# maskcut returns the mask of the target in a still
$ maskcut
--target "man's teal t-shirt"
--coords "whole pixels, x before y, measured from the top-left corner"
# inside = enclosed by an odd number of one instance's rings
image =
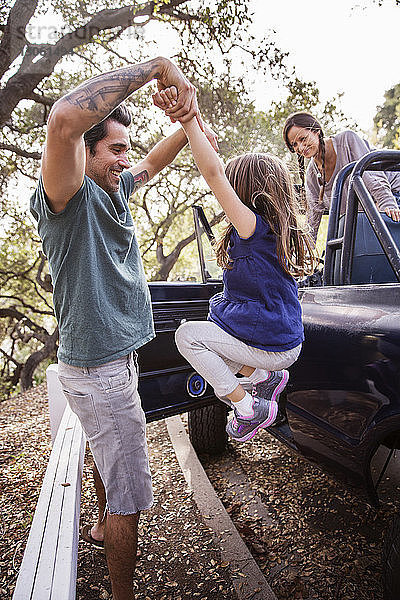
[[[132,217],[128,205],[128,200],[134,186],[133,176],[127,170],[121,175],[119,192],[109,195],[86,175],[82,185],[61,213],[53,213],[49,207],[41,178],[37,189],[31,199],[31,211],[38,224],[38,231],[43,243],[43,250],[48,259],[53,285],[53,302],[60,333],[59,359],[70,365],[85,367],[100,365],[126,355],[151,340],[154,335],[150,295],[140,255]]]

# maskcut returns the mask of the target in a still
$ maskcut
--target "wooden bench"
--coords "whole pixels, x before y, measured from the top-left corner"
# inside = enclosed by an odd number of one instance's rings
[[[12,600],[74,600],[76,596],[77,563],[81,485],[86,439],[76,415],[66,406],[55,439],[39,497]]]

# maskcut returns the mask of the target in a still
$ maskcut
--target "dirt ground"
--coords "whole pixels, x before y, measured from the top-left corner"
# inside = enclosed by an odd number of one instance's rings
[[[141,515],[139,541],[139,547],[142,555],[137,564],[134,586],[137,600],[182,600],[191,597],[201,600],[237,600],[229,574],[229,565],[222,562],[210,530],[204,524],[178,465],[164,421],[148,425],[148,441],[155,500],[154,507]],[[13,592],[41,485],[51,449],[47,410],[47,395],[45,385],[0,404],[1,517],[0,522],[0,598],[10,599]],[[78,559],[77,600],[105,600],[111,598],[111,589],[104,554],[80,540]],[[94,490],[91,475],[91,456],[87,454],[84,471],[81,508],[81,525],[94,521],[96,515]]]
[[[279,600],[382,600],[381,577],[381,560],[382,540],[394,513],[400,510],[400,493],[384,479],[381,490],[384,503],[378,512],[317,469],[284,447],[265,432],[261,432],[248,444],[230,444],[228,451],[220,458],[201,457],[208,475],[240,533],[248,545]],[[221,561],[218,548],[197,510],[177,462],[163,421],[148,426],[148,438],[155,493],[155,507],[142,515],[139,542],[142,555],[138,563],[135,582],[136,600],[181,600],[191,597],[201,600],[237,600],[229,575],[229,566]],[[1,464],[0,523],[0,598],[11,598],[43,477],[51,449],[45,385],[0,404],[0,458]],[[80,541],[79,550],[77,600],[102,600],[111,598],[110,588],[104,554]],[[268,513],[268,519],[251,516],[244,510],[243,503],[233,491],[227,473],[234,468],[240,471]],[[82,495],[81,524],[93,521],[95,503],[88,458],[86,462]]]
[[[152,470],[154,494],[154,507],[141,515],[138,545],[141,555],[137,565],[134,585],[136,600],[182,600],[193,597],[199,600],[236,600],[229,575],[228,565],[223,563],[210,531],[204,524],[194,503],[176,459],[165,424],[163,421],[149,424],[147,431],[150,462]],[[80,542],[78,569],[77,600],[109,599],[111,592],[104,554],[91,548],[85,542]],[[80,523],[85,524],[93,521],[95,502],[91,477],[91,458],[87,457],[85,469]]]
[[[395,513],[400,512],[400,490],[385,476],[379,489],[382,506],[378,511],[370,507],[364,499],[359,497],[281,444],[263,430],[248,444],[229,444],[229,451],[220,458],[203,458],[203,466],[236,526],[242,535],[279,600],[309,599],[328,600],[382,600],[382,542]],[[238,502],[230,492],[231,480],[226,474],[231,471],[233,462],[244,473],[253,490],[267,509],[270,518],[269,522],[247,516],[242,501]]]

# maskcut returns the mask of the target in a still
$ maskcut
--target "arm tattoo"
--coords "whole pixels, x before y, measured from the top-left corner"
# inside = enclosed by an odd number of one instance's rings
[[[147,170],[144,170],[134,175],[134,184],[133,188],[132,193],[136,192],[137,190],[148,182],[149,178],[149,176]]]
[[[144,63],[120,69],[99,75],[85,82],[65,96],[65,100],[72,105],[80,109],[89,113],[95,113],[96,123],[105,117],[133,92],[141,87],[151,79],[159,75],[158,69],[159,65],[153,60]]]

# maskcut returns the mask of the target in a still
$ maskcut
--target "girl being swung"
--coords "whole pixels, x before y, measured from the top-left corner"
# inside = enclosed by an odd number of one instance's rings
[[[217,155],[210,145],[195,119],[183,124],[197,166],[225,212],[229,225],[216,247],[217,261],[223,268],[224,290],[210,299],[210,309],[207,321],[186,322],[176,330],[176,342],[179,350],[197,372],[209,382],[218,397],[227,401],[234,409],[234,415],[227,427],[228,434],[236,440],[245,441],[251,439],[259,429],[273,424],[278,411],[278,399],[288,380],[287,368],[298,358],[304,336],[296,283],[292,275],[301,276],[313,269],[312,243],[298,224],[296,199],[288,170],[280,160],[268,154],[245,154],[230,161],[225,171]],[[153,95],[154,103],[166,111],[175,104],[176,92],[172,87]],[[235,373],[243,374],[253,387],[250,395],[242,386]]]

